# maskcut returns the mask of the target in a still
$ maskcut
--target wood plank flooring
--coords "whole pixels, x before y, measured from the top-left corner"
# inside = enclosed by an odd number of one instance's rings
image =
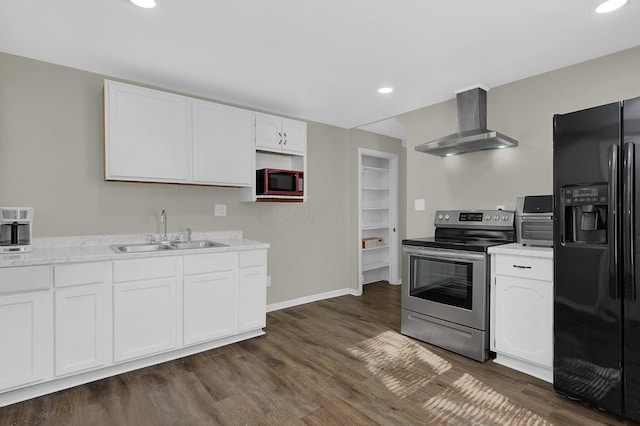
[[[400,288],[382,282],[367,285],[361,297],[345,296],[282,310],[268,314],[265,336],[159,365],[139,370],[9,406],[0,409],[0,425],[372,425],[629,425],[633,423],[572,401],[555,394],[550,384],[488,361],[482,364],[404,336],[400,334]]]

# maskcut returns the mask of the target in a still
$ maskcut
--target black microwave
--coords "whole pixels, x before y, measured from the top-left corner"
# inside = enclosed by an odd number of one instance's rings
[[[266,168],[264,169],[256,170],[256,195],[269,195],[300,196],[304,196],[304,173],[301,171]]]

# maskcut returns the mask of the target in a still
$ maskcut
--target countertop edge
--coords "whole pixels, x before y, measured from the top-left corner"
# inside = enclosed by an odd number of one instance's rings
[[[89,262],[121,260],[161,257],[193,255],[200,254],[233,252],[264,249],[270,248],[270,244],[252,240],[242,238],[238,239],[216,239],[216,241],[227,245],[220,247],[176,250],[165,250],[158,252],[116,253],[107,245],[68,247],[34,248],[32,252],[16,254],[6,254],[0,255],[0,268],[27,266],[34,266],[55,264]]]
[[[488,252],[490,254],[505,254],[523,256],[527,256],[553,259],[553,248],[549,247],[533,247],[515,243],[502,245],[489,247]]]

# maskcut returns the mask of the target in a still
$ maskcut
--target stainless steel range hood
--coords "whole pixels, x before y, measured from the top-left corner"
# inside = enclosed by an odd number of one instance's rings
[[[518,141],[503,134],[486,128],[486,91],[479,87],[456,94],[458,127],[458,132],[414,147],[416,151],[441,156],[453,155],[484,150],[517,146]]]

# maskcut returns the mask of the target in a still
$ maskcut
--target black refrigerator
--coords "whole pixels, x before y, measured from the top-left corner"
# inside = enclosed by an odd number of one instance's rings
[[[640,196],[640,185],[635,184],[640,171],[640,97],[571,113],[554,116],[553,143],[554,229],[554,387],[557,392],[617,414],[640,421],[640,289],[638,285],[638,265],[640,261],[636,249],[640,226],[636,201]]]

